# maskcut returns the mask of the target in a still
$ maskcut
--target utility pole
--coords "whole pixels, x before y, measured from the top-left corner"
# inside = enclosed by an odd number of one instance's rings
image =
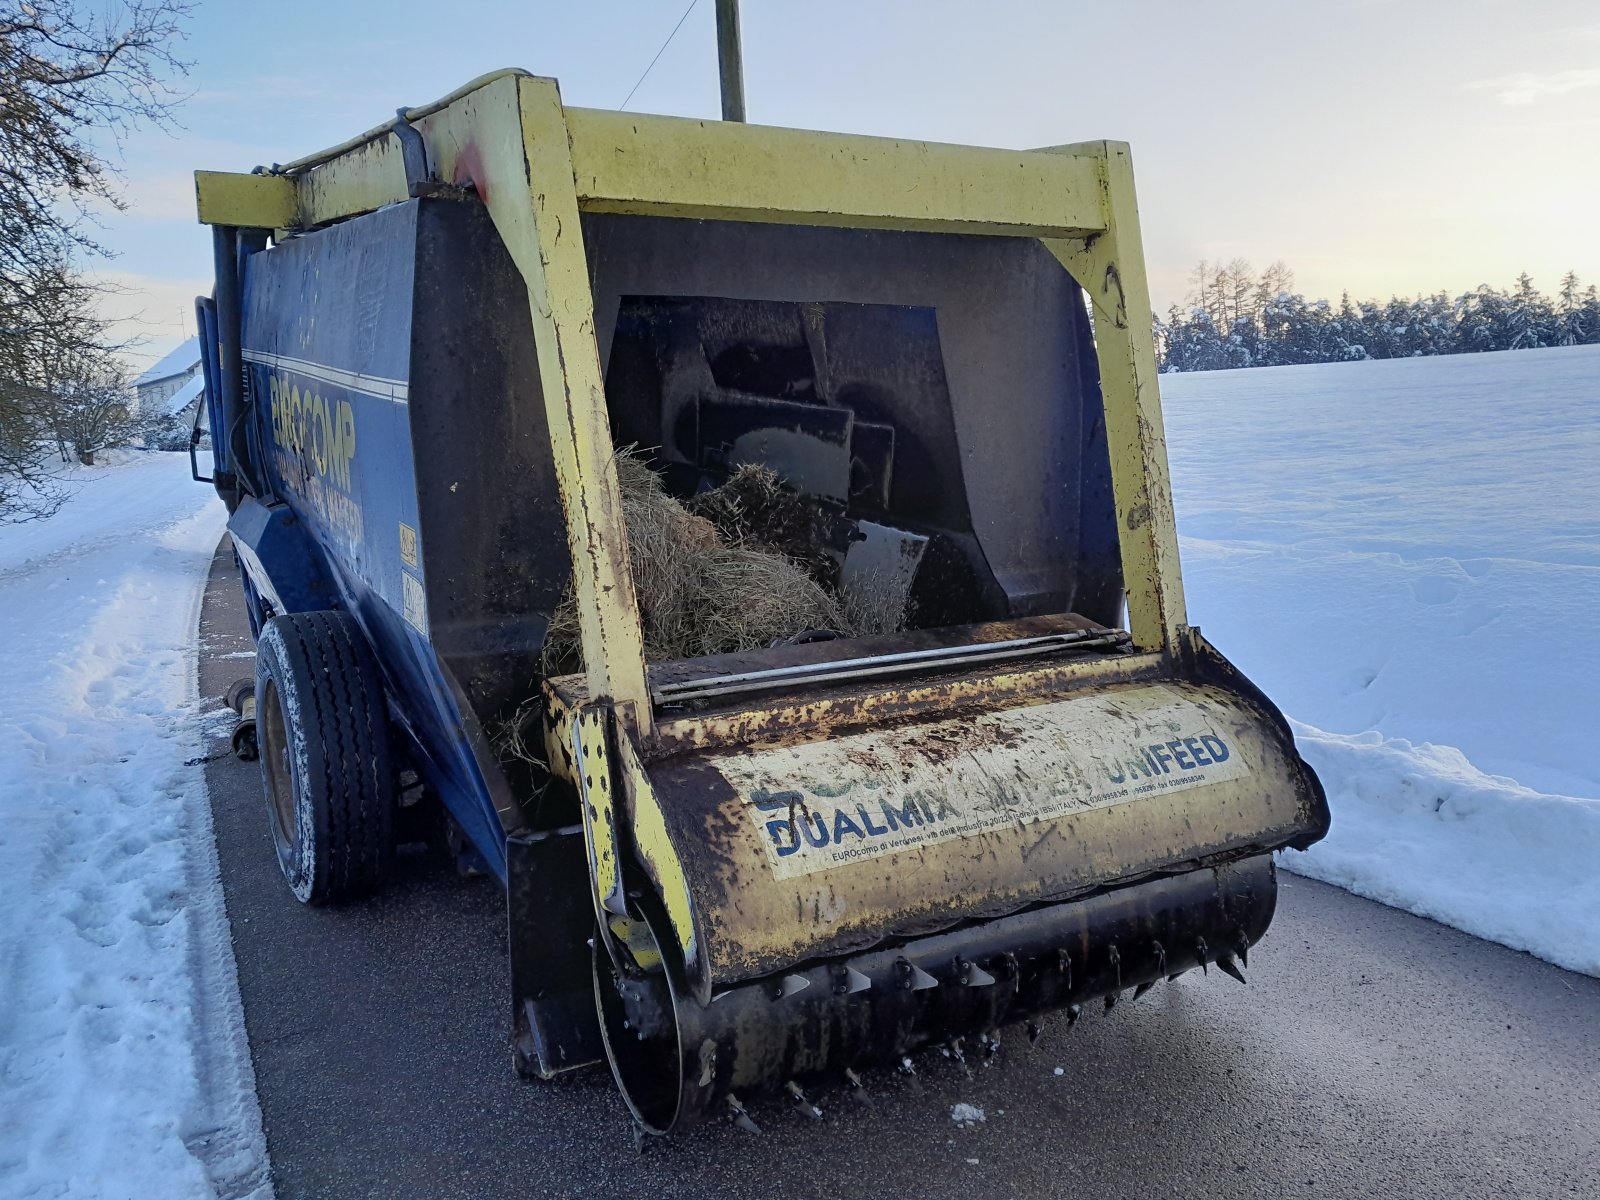
[[[723,120],[742,123],[746,120],[738,0],[716,0],[716,18]]]

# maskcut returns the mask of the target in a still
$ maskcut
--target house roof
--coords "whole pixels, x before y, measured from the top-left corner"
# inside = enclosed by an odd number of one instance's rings
[[[190,338],[164,356],[135,380],[135,387],[150,385],[172,377],[184,374],[200,363],[199,338]]]
[[[205,382],[204,373],[199,373],[189,380],[161,404],[161,409],[168,415],[175,415],[182,412],[199,397],[203,394]]]

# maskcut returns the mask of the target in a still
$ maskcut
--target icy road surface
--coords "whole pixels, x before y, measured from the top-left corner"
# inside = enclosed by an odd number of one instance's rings
[[[1162,376],[1162,385],[1190,618],[1296,721],[1296,738],[1327,786],[1334,817],[1331,836],[1306,854],[1286,853],[1284,866],[1578,970],[1600,976],[1600,636],[1600,346]]]
[[[107,468],[73,470],[77,494],[50,520],[0,528],[0,966],[0,1194],[11,1200],[38,1197],[234,1197],[267,1195],[266,1161],[237,992],[202,770],[184,763],[200,754],[202,715],[197,710],[195,631],[204,578],[226,517],[212,491],[191,481],[182,456],[124,452]]]

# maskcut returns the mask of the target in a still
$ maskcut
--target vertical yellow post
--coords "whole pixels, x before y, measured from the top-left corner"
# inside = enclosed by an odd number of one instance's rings
[[[590,698],[633,704],[642,733],[649,733],[652,722],[643,658],[642,631],[625,538],[625,524],[595,330],[593,301],[564,112],[556,82],[540,78],[519,79],[523,153],[528,170],[538,254],[536,268],[527,271],[540,372],[567,518]]]
[[[632,705],[640,733],[649,734],[652,723],[643,657],[642,632],[631,576],[619,488],[595,331],[593,304],[564,112],[555,80],[527,76],[498,78],[472,93],[430,122],[430,151],[443,178],[476,187],[510,255],[526,281],[554,461],[567,522],[575,592],[590,698]]]
[[[1096,142],[1050,148],[1055,152],[1094,157],[1099,169],[1105,231],[1081,240],[1046,240],[1046,245],[1087,291],[1091,302],[1104,405],[1130,629],[1135,645],[1150,650],[1173,647],[1187,622],[1182,585],[1152,331],[1152,314],[1128,145],[1118,142]]]

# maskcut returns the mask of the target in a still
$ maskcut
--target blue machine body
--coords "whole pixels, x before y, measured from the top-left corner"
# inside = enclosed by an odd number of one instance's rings
[[[548,617],[566,583],[565,536],[544,427],[525,304],[494,304],[507,287],[515,300],[522,286],[479,206],[415,200],[257,251],[241,263],[241,352],[257,495],[242,495],[228,524],[246,576],[245,591],[255,625],[277,613],[339,608],[363,628],[385,675],[394,724],[408,740],[406,759],[433,789],[489,868],[505,878],[505,835],[519,823],[516,806],[484,729],[534,681]]]

